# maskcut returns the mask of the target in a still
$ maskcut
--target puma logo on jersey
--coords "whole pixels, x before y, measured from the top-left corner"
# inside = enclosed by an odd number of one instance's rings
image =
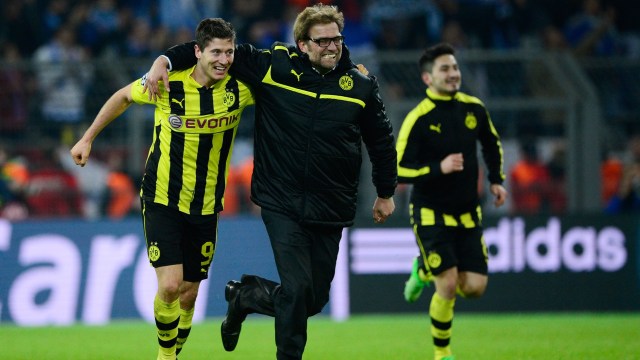
[[[429,129],[438,133],[441,133],[441,124],[439,123],[436,125],[430,124],[429,127]]]
[[[182,101],[180,101],[174,98],[172,98],[171,101],[176,103],[182,108],[184,108],[184,104],[183,104],[185,100],[186,99],[182,99]]]
[[[296,76],[297,80],[300,81],[300,77],[303,73],[298,74],[295,70],[294,71],[292,68],[291,73]]]

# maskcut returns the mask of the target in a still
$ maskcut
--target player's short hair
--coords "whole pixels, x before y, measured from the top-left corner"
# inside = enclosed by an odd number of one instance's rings
[[[236,39],[236,34],[232,24],[220,18],[206,18],[199,23],[196,29],[196,43],[200,49],[204,49],[209,42],[216,38],[219,39],[230,39],[234,44]]]
[[[451,44],[445,43],[439,43],[428,48],[424,51],[418,62],[419,66],[421,72],[426,72],[431,73],[436,59],[437,58],[443,55],[455,55],[455,50]]]
[[[294,24],[293,31],[294,38],[296,42],[300,40],[308,40],[309,38],[308,32],[311,27],[318,24],[326,24],[337,23],[340,32],[342,32],[344,28],[344,14],[338,10],[337,6],[329,5],[325,5],[319,2],[318,4],[308,7],[298,14]]]

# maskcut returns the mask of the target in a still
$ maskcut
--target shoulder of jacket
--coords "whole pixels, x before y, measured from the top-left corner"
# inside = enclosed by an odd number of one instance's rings
[[[480,106],[484,107],[484,103],[478,98],[474,96],[462,92],[458,92],[455,97],[457,100],[464,103],[475,104],[482,105]]]
[[[369,82],[375,82],[377,81],[375,76],[371,75],[366,75],[359,71],[357,67],[352,67],[354,68],[346,68],[345,73],[361,80]]]
[[[252,45],[253,44],[244,43],[236,46],[236,58],[246,59],[244,57],[254,57],[271,56],[273,47],[267,48],[259,49]]]
[[[228,74],[227,75],[223,80],[222,82],[223,82],[226,88],[230,82],[234,82],[237,83],[238,87],[243,87],[250,88],[247,82],[244,81],[235,76]]]
[[[270,48],[270,52],[273,54],[281,54],[285,53],[290,57],[296,56],[300,56],[297,46],[296,46],[292,44],[281,42],[274,42]]]
[[[413,108],[410,112],[411,115],[416,118],[424,116],[431,112],[432,110],[436,108],[436,105],[429,97],[425,98]]]

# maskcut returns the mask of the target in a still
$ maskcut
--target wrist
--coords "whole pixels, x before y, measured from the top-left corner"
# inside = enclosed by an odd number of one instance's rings
[[[158,59],[164,59],[165,64],[164,64],[168,71],[172,71],[172,64],[168,56],[164,55],[160,55]]]

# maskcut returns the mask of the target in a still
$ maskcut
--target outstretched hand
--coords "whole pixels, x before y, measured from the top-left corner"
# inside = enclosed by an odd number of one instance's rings
[[[75,164],[84,167],[88,161],[89,155],[91,151],[91,143],[84,141],[82,139],[76,143],[70,151],[70,153]]]

